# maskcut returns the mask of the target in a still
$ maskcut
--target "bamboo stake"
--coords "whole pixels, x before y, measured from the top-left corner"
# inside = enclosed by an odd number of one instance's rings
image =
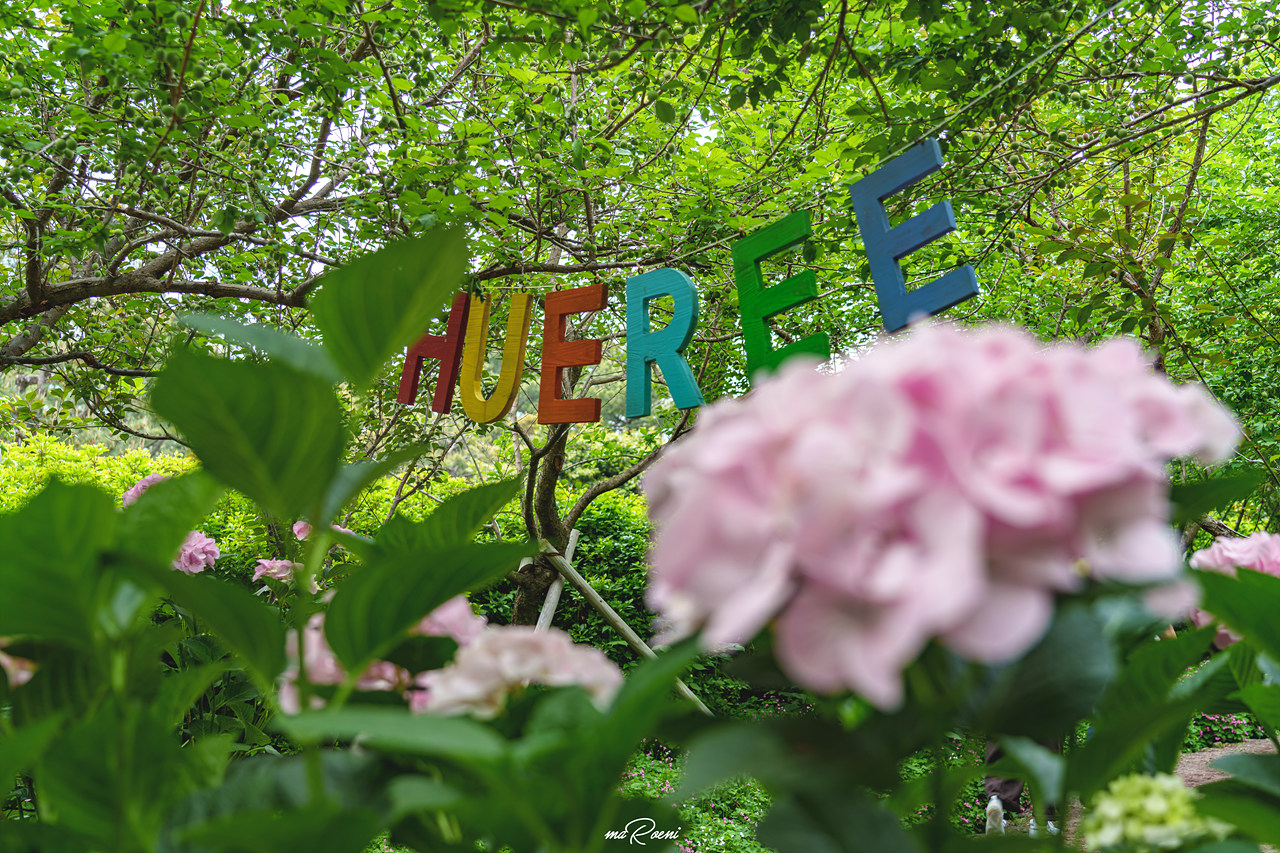
[[[550,627],[564,587],[564,579],[561,574],[553,581],[548,589],[535,629],[540,632],[544,632]],[[570,532],[565,554],[566,561],[572,561],[579,535],[579,531],[575,529]]]
[[[648,645],[594,589],[581,574],[577,572],[565,557],[554,551],[549,544],[543,541],[544,555],[556,568],[583,596],[628,643],[636,652],[647,658],[657,658],[656,654]],[[707,716],[714,716],[709,709],[681,680],[677,680],[676,685],[677,692],[692,703],[699,711]]]

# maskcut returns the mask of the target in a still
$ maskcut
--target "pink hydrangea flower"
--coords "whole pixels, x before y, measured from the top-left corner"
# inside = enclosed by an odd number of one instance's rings
[[[1219,537],[1207,548],[1196,551],[1190,559],[1190,566],[1194,569],[1213,571],[1234,577],[1238,568],[1250,569],[1280,577],[1280,536],[1265,532],[1256,532],[1244,538],[1230,537]],[[1214,644],[1219,648],[1225,648],[1241,639],[1240,635],[1220,625]],[[1200,609],[1193,609],[1190,616],[1197,627],[1203,627],[1216,620],[1213,615]]]
[[[220,555],[220,551],[215,541],[200,531],[196,530],[189,533],[179,550],[178,554],[173,563],[173,568],[188,574],[196,574],[202,572],[205,568],[213,566]]]
[[[133,505],[142,494],[154,484],[163,480],[168,479],[167,475],[159,474],[152,474],[143,478],[123,493],[122,498],[123,506],[127,507]]]
[[[197,574],[214,565],[221,552],[214,540],[197,530],[190,532],[180,547],[179,551],[172,564],[174,569],[189,574]],[[144,492],[157,482],[168,479],[168,475],[152,474],[141,479],[126,491],[122,497],[123,506],[127,507],[135,503]]]
[[[1172,456],[1194,454],[1208,462],[1229,453],[1239,433],[1229,416],[1201,388],[1175,385],[1153,372],[1136,343],[1117,339],[1091,349],[1076,345],[1047,346],[1008,326],[969,330],[938,324],[880,344],[836,373],[819,372],[811,363],[790,362],[745,398],[722,400],[702,411],[696,431],[670,448],[645,482],[657,529],[647,601],[671,626],[667,640],[701,630],[705,644],[743,643],[771,624],[781,667],[800,684],[823,693],[852,688],[883,709],[900,704],[902,671],[933,638],[972,659],[989,662],[1015,658],[1038,640],[1051,620],[1055,594],[1079,588],[1084,576],[1144,584],[1175,581],[1181,565],[1177,543],[1168,526],[1164,463]]]
[[[469,714],[486,720],[497,715],[510,692],[530,683],[558,686],[579,685],[585,688],[599,707],[607,706],[623,682],[622,672],[598,649],[574,644],[567,634],[557,629],[540,632],[529,626],[503,626],[489,628],[469,644],[461,647],[453,663],[443,669],[420,674],[414,681],[423,690],[409,700],[414,710],[440,714]]]
[[[475,614],[465,595],[457,595],[435,609],[410,630],[410,635],[448,637],[453,639],[461,646],[467,645],[485,631],[488,620]]]
[[[287,582],[293,581],[298,571],[304,568],[302,564],[288,560],[273,560],[259,559],[251,580],[256,581],[266,577]],[[313,576],[310,583],[310,591],[313,595],[319,589]]]
[[[5,673],[10,689],[16,688],[30,681],[35,672],[36,664],[29,660],[22,658],[10,656],[0,651],[0,667]],[[9,638],[0,637],[0,649],[7,647],[11,642]]]

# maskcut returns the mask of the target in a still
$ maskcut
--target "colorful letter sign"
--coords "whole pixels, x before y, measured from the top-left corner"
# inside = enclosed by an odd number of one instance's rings
[[[899,260],[956,229],[951,202],[944,201],[892,228],[882,202],[942,167],[941,151],[937,141],[928,139],[850,187],[850,195],[868,257],[884,324],[891,333],[905,327],[913,318],[936,314],[979,293],[974,268],[968,264],[908,292]],[[449,412],[461,350],[461,393],[464,410],[470,419],[487,424],[507,415],[519,391],[533,297],[525,292],[512,297],[499,381],[492,395],[485,397],[482,389],[490,306],[484,297],[455,296],[445,336],[425,335],[407,352],[398,400],[410,404],[416,396],[418,374],[424,359],[438,359],[441,364],[432,410]],[[681,271],[664,267],[626,279],[626,416],[641,417],[651,413],[652,366],[657,364],[675,405],[683,409],[702,405],[703,397],[684,354],[698,322],[699,298],[693,282]],[[767,287],[760,262],[804,243],[811,233],[808,211],[797,211],[740,239],[732,249],[748,377],[753,382],[795,354],[830,358],[830,337],[821,331],[774,350],[768,320],[817,297],[817,280],[810,269]],[[594,397],[563,399],[563,369],[598,364],[602,357],[602,340],[565,341],[567,314],[604,309],[609,291],[601,284],[550,293],[545,297],[539,423],[571,423],[599,421],[602,401]],[[673,318],[657,332],[649,329],[652,300],[670,296]]]
[[[704,399],[683,353],[696,329],[699,301],[695,286],[685,273],[665,268],[627,278],[626,416],[630,418],[649,415],[651,408],[652,364],[659,366],[675,405],[682,409],[702,406]],[[672,319],[663,329],[650,332],[649,307],[651,300],[668,295],[673,299]]]
[[[467,317],[468,297],[463,293],[457,293],[453,299],[445,336],[425,334],[409,349],[403,368],[397,401],[406,404],[413,403],[417,395],[418,381],[423,361],[429,358],[441,361],[431,409],[440,413],[448,413],[451,408],[464,342],[464,328]]]
[[[963,266],[922,287],[907,291],[898,260],[956,229],[951,202],[943,201],[896,227],[890,227],[882,202],[887,198],[916,183],[942,166],[941,150],[936,140],[926,140],[850,187],[850,194],[870,266],[884,325],[891,332],[904,328],[915,317],[936,314],[977,294],[978,290],[975,272],[970,264]]]
[[[595,397],[567,400],[562,397],[563,383],[563,372],[566,367],[581,367],[599,363],[602,357],[602,340],[565,341],[567,315],[574,313],[603,310],[607,301],[607,287],[602,284],[549,293],[544,300],[544,324],[540,394],[538,405],[538,423],[564,423],[595,422],[600,419],[601,401]]]
[[[463,354],[460,389],[464,410],[467,416],[478,423],[491,423],[501,419],[509,412],[519,391],[532,309],[533,297],[531,293],[512,294],[506,337],[504,342],[501,371],[494,391],[487,397],[483,394],[482,379],[486,358],[488,329],[491,298],[476,297],[471,300]]]
[[[813,354],[823,359],[830,358],[830,341],[826,333],[815,333],[775,351],[772,346],[771,334],[766,322],[769,318],[817,297],[816,277],[812,270],[806,270],[770,287],[764,286],[759,262],[801,244],[811,234],[808,211],[795,211],[776,223],[758,230],[736,243],[732,251],[743,328],[747,372],[749,377],[764,369],[772,370],[788,357],[801,353]]]

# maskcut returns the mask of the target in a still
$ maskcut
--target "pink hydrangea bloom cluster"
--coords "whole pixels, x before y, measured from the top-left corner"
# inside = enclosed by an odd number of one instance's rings
[[[1213,571],[1234,577],[1238,568],[1250,569],[1280,577],[1280,536],[1265,532],[1256,532],[1244,538],[1228,537],[1219,537],[1207,548],[1196,551],[1189,561],[1193,569]],[[1215,645],[1220,649],[1239,641],[1240,636],[1221,625],[1215,638]],[[1216,620],[1213,615],[1200,609],[1193,609],[1190,616],[1197,627],[1203,627]]]
[[[197,574],[214,565],[220,556],[220,549],[214,540],[198,530],[193,530],[188,534],[172,564],[174,569],[189,574]],[[145,476],[122,494],[122,502],[125,507],[131,506],[148,489],[157,482],[167,479],[167,475],[159,474]]]
[[[258,559],[252,579],[254,582],[266,577],[286,582],[293,582],[298,572],[304,568],[303,564],[288,560],[276,560]],[[310,580],[309,591],[314,595],[318,590],[318,586],[313,576]]]
[[[452,637],[462,647],[485,629],[486,619],[474,614],[465,596],[459,595],[442,604],[409,631],[411,635]],[[324,613],[317,613],[310,618],[304,631],[301,666],[305,666],[309,681],[316,685],[335,685],[343,682],[347,676],[324,636]],[[415,682],[415,675],[389,661],[375,661],[365,670],[355,687],[362,691],[387,691],[403,693],[412,706],[423,701],[423,691]],[[279,687],[280,707],[287,713],[297,713],[300,707],[297,685],[299,652],[296,633],[289,632],[286,651],[293,664],[283,675]],[[311,696],[311,707],[321,707],[324,703],[319,696]]]
[[[902,698],[901,672],[934,637],[969,659],[992,662],[1016,657],[1037,641],[1051,620],[1054,594],[1079,588],[1083,575],[1140,583],[1172,581],[1179,572],[1180,554],[1167,522],[1165,461],[1188,453],[1214,461],[1232,450],[1238,431],[1229,416],[1201,388],[1175,385],[1153,372],[1136,343],[1117,339],[1091,349],[1076,345],[1047,346],[1007,326],[967,330],[932,324],[877,346],[836,373],[821,372],[811,363],[789,363],[745,398],[723,400],[703,410],[698,428],[656,463],[645,483],[657,529],[647,601],[672,627],[668,639],[701,630],[708,646],[745,641],[772,623],[780,665],[798,683],[823,693],[852,688],[881,708],[896,707]]]
[[[605,708],[623,683],[623,673],[597,648],[574,644],[567,634],[557,629],[539,631],[530,626],[502,626],[488,629],[459,651],[453,663],[443,669],[425,673],[415,680],[427,693],[412,703],[414,710],[447,715],[468,714],[487,720],[497,715],[511,692],[531,683],[553,686],[579,685],[585,688],[599,708]]]
[[[10,656],[0,651],[0,668],[4,671],[10,688],[16,688],[28,682],[34,674],[36,666],[33,662],[23,658]],[[0,637],[0,649],[7,647],[11,641],[10,638]]]

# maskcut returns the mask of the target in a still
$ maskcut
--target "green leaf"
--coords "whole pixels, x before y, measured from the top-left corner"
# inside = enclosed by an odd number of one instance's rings
[[[199,698],[204,694],[217,678],[230,668],[230,661],[219,661],[212,663],[193,667],[166,675],[159,691],[152,703],[155,715],[171,726],[176,726]]]
[[[1236,754],[1221,757],[1212,763],[1213,767],[1230,774],[1235,781],[1280,798],[1280,756],[1274,754],[1264,755]]]
[[[1196,805],[1197,812],[1231,823],[1238,832],[1263,843],[1280,844],[1280,799],[1268,795],[1229,780],[1202,786],[1198,790],[1201,796]]]
[[[424,757],[487,763],[498,762],[506,751],[506,742],[488,726],[466,718],[414,714],[403,708],[351,707],[277,717],[274,724],[290,737],[302,742],[314,742],[335,738],[350,740],[358,737],[369,748]]]
[[[653,107],[656,118],[663,123],[672,124],[676,123],[676,112],[673,106],[667,101],[663,99],[658,99],[653,102]]]
[[[643,737],[647,736],[660,718],[672,703],[682,712],[688,710],[687,700],[674,696],[674,683],[699,654],[696,642],[690,639],[672,647],[654,659],[645,660],[629,672],[623,686],[611,705],[601,726],[601,744],[598,749],[599,760],[606,764],[613,761],[620,772],[628,757]]]
[[[509,480],[478,486],[448,497],[423,521],[409,525],[403,524],[385,525],[374,540],[389,551],[404,552],[424,548],[436,548],[462,545],[471,541],[480,528],[489,521],[519,493],[522,484],[517,480]]]
[[[1102,616],[1083,604],[1069,604],[1060,607],[1046,636],[1021,660],[993,670],[993,680],[988,689],[978,694],[977,729],[994,733],[1026,736],[1036,739],[1056,737],[1080,719],[1090,715],[1116,671],[1115,651],[1106,634]],[[1073,660],[1071,668],[1060,665],[1063,660]]]
[[[1235,502],[1249,498],[1263,478],[1263,472],[1256,470],[1245,470],[1204,481],[1172,485],[1170,492],[1174,524],[1183,524],[1200,518],[1210,511],[1221,509]]]
[[[683,778],[679,789],[669,797],[672,802],[680,802],[715,785],[742,775],[749,775],[768,787],[782,789],[789,788],[799,772],[795,759],[781,739],[771,731],[752,724],[734,722],[718,725],[698,734],[690,741]]]
[[[1162,705],[1167,701],[1170,691],[1188,669],[1202,658],[1212,642],[1217,630],[1208,628],[1194,631],[1185,631],[1172,639],[1151,640],[1138,647],[1126,662],[1121,673],[1109,689],[1099,709],[1100,717],[1119,716],[1140,708]]]
[[[120,520],[116,549],[122,553],[156,562],[161,565],[169,565],[187,536],[214,507],[224,490],[211,478],[199,471],[159,481],[147,489],[134,504],[125,508]]]
[[[180,348],[173,356],[154,384],[152,403],[156,413],[178,426],[209,473],[258,502],[281,518],[295,518],[315,510],[335,475],[344,444],[344,431],[338,403],[330,383],[277,362],[257,363],[224,360]]]
[[[111,498],[97,488],[85,485],[67,485],[54,480],[19,512],[0,516],[0,630],[0,636],[26,635],[88,645],[92,640],[92,602],[100,553],[112,542],[117,515]]]
[[[81,853],[94,848],[94,841],[65,827],[33,820],[0,820],[0,849],[8,853]]]
[[[1280,659],[1280,622],[1276,621],[1275,614],[1280,611],[1280,578],[1247,569],[1238,569],[1236,578],[1208,571],[1194,573],[1205,592],[1203,607],[1238,632],[1244,634],[1251,643],[1274,658]]]
[[[1066,762],[1062,755],[1027,738],[1019,737],[1001,737],[999,741],[1008,761],[1021,770],[1020,776],[1031,783],[1033,790],[1033,801],[1040,813],[1048,804],[1062,805],[1064,793],[1063,786]]]
[[[30,725],[18,727],[10,734],[0,739],[0,781],[0,786],[7,792],[17,774],[28,771],[54,739],[63,722],[63,714],[59,713],[47,717]]]
[[[387,788],[387,793],[391,800],[391,814],[390,823],[396,823],[405,816],[413,813],[449,809],[461,801],[463,796],[458,790],[438,779],[417,775],[404,775],[393,779]]]
[[[202,849],[230,853],[275,853],[286,850],[330,851],[334,853],[362,853],[382,827],[377,813],[367,809],[336,811],[331,804],[321,802],[283,813],[273,810],[239,812],[191,826],[180,834],[184,840]]]
[[[919,853],[922,849],[917,839],[904,830],[899,820],[865,793],[858,791],[851,796],[845,792],[833,790],[826,793],[813,793],[803,797],[782,796],[775,800],[770,810],[758,827],[757,837],[761,845],[786,853],[855,853],[859,851],[893,851],[897,853]]]
[[[362,490],[401,465],[412,461],[433,449],[431,445],[424,443],[412,445],[392,453],[382,460],[367,462],[359,462],[343,465],[333,479],[326,494],[320,521],[327,522],[335,518],[342,508]]]
[[[300,372],[312,374],[330,384],[338,384],[343,376],[327,350],[300,338],[263,324],[246,325],[229,318],[206,314],[193,314],[180,317],[180,322],[184,325],[242,346],[291,367]]]
[[[349,672],[362,672],[368,664],[402,639],[409,628],[451,597],[479,587],[516,568],[520,559],[535,554],[538,548],[530,544],[505,542],[481,545],[471,544],[392,555],[367,565],[338,588],[326,616],[325,633],[330,646]]]
[[[358,389],[365,389],[382,373],[388,360],[423,334],[461,284],[468,262],[462,230],[436,230],[416,239],[400,241],[326,275],[310,307],[323,336],[324,345],[349,381]]]
[[[1117,776],[1134,768],[1149,743],[1172,732],[1184,732],[1191,717],[1199,708],[1198,700],[1169,701],[1163,706],[1145,709],[1095,725],[1093,737],[1084,745],[1073,751],[1067,770],[1066,789],[1074,791],[1087,803],[1094,793]]]
[[[1272,684],[1253,684],[1239,691],[1237,695],[1248,707],[1253,714],[1265,725],[1272,730],[1280,731],[1280,685]]]
[[[696,24],[698,20],[697,11],[691,6],[683,3],[676,6],[673,11],[676,19],[682,23],[691,24]]]
[[[163,571],[148,570],[151,580],[163,589],[175,603],[189,611],[232,650],[241,656],[248,667],[264,685],[269,685],[285,666],[285,628],[276,609],[264,603],[246,590],[220,578],[191,576],[173,570]]]

